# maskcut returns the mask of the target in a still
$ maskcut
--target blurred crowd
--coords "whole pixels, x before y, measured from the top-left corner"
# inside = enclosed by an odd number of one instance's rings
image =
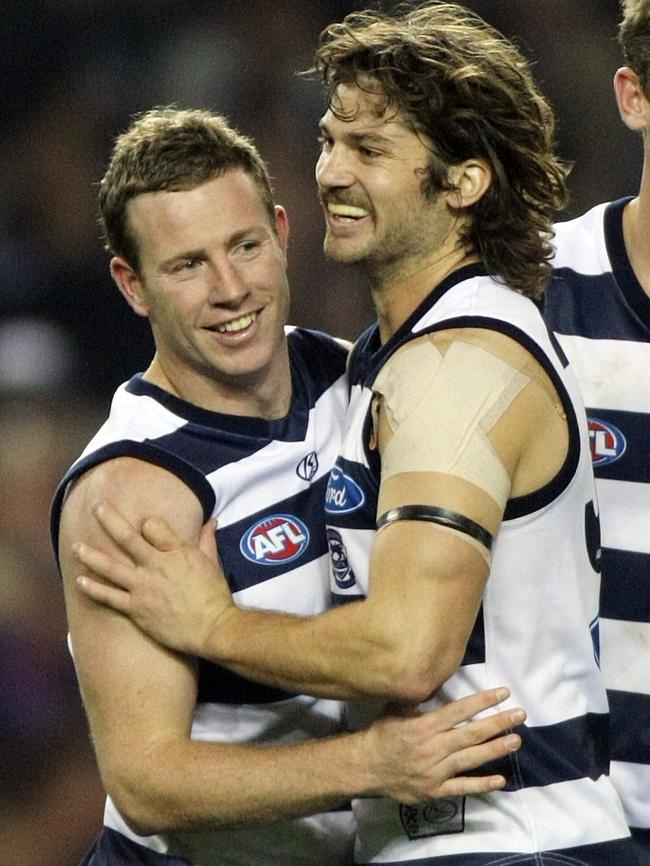
[[[0,308],[0,814],[0,865],[5,866],[75,866],[101,823],[102,796],[67,647],[62,595],[49,547],[48,510],[54,485],[102,418],[115,386],[148,363],[151,349],[146,323],[134,317],[111,283],[96,224],[96,190],[114,138],[134,113],[163,103],[214,109],[255,139],[271,168],[277,200],[287,207],[291,227],[289,268],[294,322],[353,338],[373,315],[362,280],[321,259],[321,215],[312,178],[318,150],[316,124],[323,105],[318,83],[295,74],[308,67],[319,31],[329,22],[367,4],[326,0],[13,0],[4,7],[0,36]],[[611,81],[620,60],[615,39],[619,0],[467,0],[466,4],[512,38],[535,63],[536,74],[559,115],[558,142],[561,155],[573,164],[569,216],[637,189],[640,143],[616,117]]]

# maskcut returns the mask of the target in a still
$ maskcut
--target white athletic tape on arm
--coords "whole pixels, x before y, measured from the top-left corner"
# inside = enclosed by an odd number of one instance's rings
[[[510,477],[488,438],[488,433],[531,378],[484,349],[458,340],[451,343],[444,356],[430,340],[420,340],[392,357],[379,374],[373,388],[382,398],[382,406],[394,435],[382,450],[382,481],[394,475],[409,472],[434,472],[458,476],[482,489],[503,508],[510,490]]]

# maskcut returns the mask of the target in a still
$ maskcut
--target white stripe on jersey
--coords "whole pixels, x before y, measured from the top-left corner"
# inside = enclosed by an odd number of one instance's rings
[[[278,499],[277,477],[270,473],[263,473],[261,467],[276,464],[279,458],[284,463],[290,463],[292,459],[296,467],[310,450],[318,453],[319,465],[311,483],[328,474],[338,454],[338,435],[332,435],[332,425],[323,423],[323,419],[329,417],[343,418],[347,406],[346,389],[343,377],[321,396],[309,413],[308,428],[304,440],[294,442],[274,440],[263,448],[206,476],[214,488],[217,499],[215,510],[221,527],[225,527],[251,514],[273,506]],[[286,472],[283,481],[283,497],[287,498],[298,494],[304,489],[305,481],[296,473]]]
[[[301,695],[289,701],[271,702],[263,705],[206,703],[198,705],[192,722],[192,739],[205,742],[248,743],[269,742],[269,731],[273,731],[271,740],[275,743],[290,743],[317,737],[328,736],[334,732],[340,715],[340,703]]]
[[[639,388],[639,383],[647,379],[650,368],[650,344],[622,340],[594,339],[557,333],[557,337],[580,384],[586,407],[605,407],[611,410],[650,413],[650,388],[645,390]]]
[[[645,828],[650,830],[650,809],[648,805],[647,793],[650,789],[650,765],[616,761],[612,761],[610,771],[610,778],[618,789],[625,791],[624,807],[630,826],[638,828]]]
[[[650,553],[650,485],[639,483],[600,478],[597,482],[598,499],[602,517],[601,530],[601,539],[603,547],[621,550],[636,551],[640,553]],[[625,508],[621,508],[621,503],[625,503]]]
[[[553,262],[555,268],[567,267],[584,275],[598,275],[611,269],[602,228],[603,216],[607,203],[596,206],[584,216],[555,225],[555,239],[556,253]]]
[[[91,440],[82,453],[79,460],[107,445],[126,436],[134,442],[141,442],[152,437],[152,429],[158,438],[173,433],[187,422],[151,396],[135,395],[126,390],[128,383],[123,383],[115,392],[111,405],[109,417]]]
[[[329,568],[329,555],[326,551],[321,557],[303,565],[233,593],[233,597],[239,607],[275,610],[302,616],[310,616],[320,613],[330,605],[330,588],[324,583],[314,582],[312,575],[315,568],[327,573]]]
[[[607,688],[650,695],[650,677],[647,667],[639,662],[650,645],[650,623],[601,618],[600,623],[601,645],[603,650],[601,656],[601,666]]]
[[[564,848],[584,844],[584,827],[574,819],[576,815],[589,816],[593,802],[593,782],[587,778],[553,784],[542,788],[528,788],[465,798],[465,831],[432,838],[428,863],[435,863],[436,842],[443,848],[445,856],[465,856],[487,852],[500,852],[494,863],[509,863],[508,853],[532,853],[555,848],[559,837],[565,840]],[[358,822],[361,816],[364,822],[363,844],[357,847],[356,858],[359,863],[376,863],[403,861],[415,864],[413,846],[415,841],[408,838],[400,818],[400,808],[389,799],[355,802],[354,809]],[[608,807],[601,810],[590,828],[590,844],[606,842],[620,834],[620,828],[625,822],[621,804],[605,776],[595,783]],[[579,862],[558,856],[556,863]],[[553,858],[547,854],[543,860],[550,863]]]

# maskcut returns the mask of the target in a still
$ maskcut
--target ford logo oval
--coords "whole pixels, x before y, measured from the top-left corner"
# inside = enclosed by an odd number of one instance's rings
[[[331,470],[325,496],[325,512],[333,514],[339,514],[352,512],[362,506],[365,500],[363,492],[356,482],[348,475],[342,471],[340,467],[335,465]]]

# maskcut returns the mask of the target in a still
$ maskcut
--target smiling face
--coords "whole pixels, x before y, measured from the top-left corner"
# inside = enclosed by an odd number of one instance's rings
[[[111,262],[113,277],[136,313],[150,319],[157,355],[146,377],[182,397],[203,407],[242,414],[263,414],[268,401],[279,404],[270,413],[277,416],[287,408],[291,389],[284,326],[288,314],[289,294],[285,270],[287,223],[283,209],[277,208],[273,227],[259,186],[247,172],[234,168],[190,190],[144,193],[128,203],[128,223],[138,246],[140,266],[137,273],[119,256]]]
[[[325,254],[342,263],[362,263],[379,275],[386,269],[402,274],[418,267],[421,261],[435,255],[448,238],[453,227],[453,220],[443,196],[427,196],[422,192],[432,154],[423,138],[418,136],[393,109],[382,110],[380,96],[351,84],[340,84],[337,89],[331,106],[321,120],[322,150],[316,168],[316,177],[326,216]]]

